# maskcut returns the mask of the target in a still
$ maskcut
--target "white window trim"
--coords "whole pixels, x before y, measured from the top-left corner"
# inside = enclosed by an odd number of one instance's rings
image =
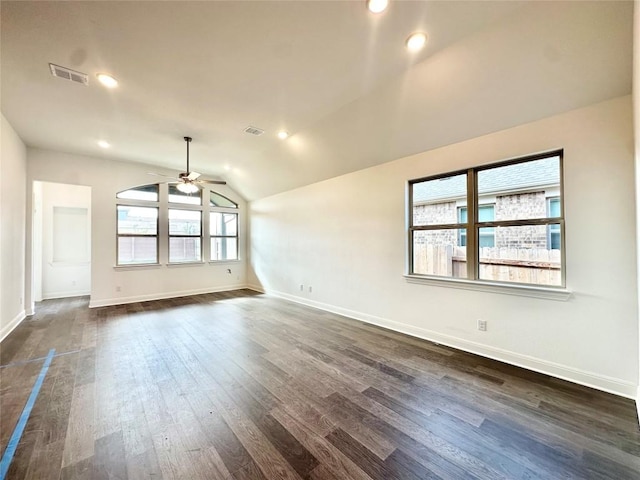
[[[405,192],[405,207],[406,211],[405,222],[406,232],[410,234],[405,252],[405,280],[409,283],[448,287],[489,292],[566,301],[571,297],[573,292],[567,288],[565,239],[564,230],[562,232],[562,286],[550,286],[526,284],[513,282],[499,282],[476,279],[465,279],[412,273],[412,250],[410,246],[412,226],[412,210],[417,205],[427,204],[429,202],[419,202],[413,203],[409,193],[413,190],[411,184],[420,181],[420,178],[407,181]],[[484,169],[496,168],[502,165],[530,161],[535,161],[537,157],[541,158],[558,155],[560,159],[560,185],[541,188],[545,193],[545,202],[549,201],[548,192],[557,192],[557,196],[563,197],[563,150],[560,149],[502,161],[476,167],[470,167],[467,172],[473,170],[477,172]],[[489,202],[485,200],[489,198],[494,199],[498,196],[489,194],[482,197],[476,195],[477,207]],[[461,171],[427,177],[422,180],[441,178],[458,174],[464,171]],[[564,198],[562,204],[562,220],[564,223]],[[459,205],[456,198],[456,210],[463,205]],[[524,193],[526,190],[518,190],[518,193]],[[539,188],[530,191],[540,191]]]
[[[450,288],[455,288],[493,293],[530,297],[560,301],[566,301],[570,299],[574,292],[566,288],[552,287],[546,287],[526,284],[504,283],[443,277],[405,274],[404,276],[407,283],[427,285]]]

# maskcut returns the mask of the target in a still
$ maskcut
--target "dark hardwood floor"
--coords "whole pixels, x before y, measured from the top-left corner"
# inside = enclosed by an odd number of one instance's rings
[[[640,439],[635,406],[632,401],[285,301],[245,290],[89,310],[87,298],[44,301],[37,306],[37,314],[23,322],[0,346],[0,446],[3,452],[50,349],[56,350],[7,475],[8,479],[400,479],[640,479]]]

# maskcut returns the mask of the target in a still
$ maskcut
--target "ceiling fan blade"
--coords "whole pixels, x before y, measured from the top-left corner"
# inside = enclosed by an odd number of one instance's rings
[[[189,173],[186,177],[187,179],[192,181],[197,179],[197,178],[201,176],[201,174],[197,172],[189,172]]]
[[[213,184],[222,185],[226,185],[227,182],[226,181],[218,180],[211,180],[201,179],[203,180],[198,180],[197,183]]]

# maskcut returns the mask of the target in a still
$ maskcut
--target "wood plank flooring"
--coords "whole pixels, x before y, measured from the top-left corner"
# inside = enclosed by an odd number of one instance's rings
[[[87,298],[44,301],[0,346],[0,449],[4,450],[49,350],[57,349],[8,473],[8,479],[267,479],[374,479],[640,479],[640,438],[634,402],[618,397],[334,315],[246,290],[89,310]]]

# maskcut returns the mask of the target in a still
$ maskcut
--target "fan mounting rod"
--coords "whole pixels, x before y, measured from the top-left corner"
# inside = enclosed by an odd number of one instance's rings
[[[189,144],[192,140],[192,138],[187,136],[184,137],[184,139],[187,143],[187,176],[190,172],[189,161]]]

